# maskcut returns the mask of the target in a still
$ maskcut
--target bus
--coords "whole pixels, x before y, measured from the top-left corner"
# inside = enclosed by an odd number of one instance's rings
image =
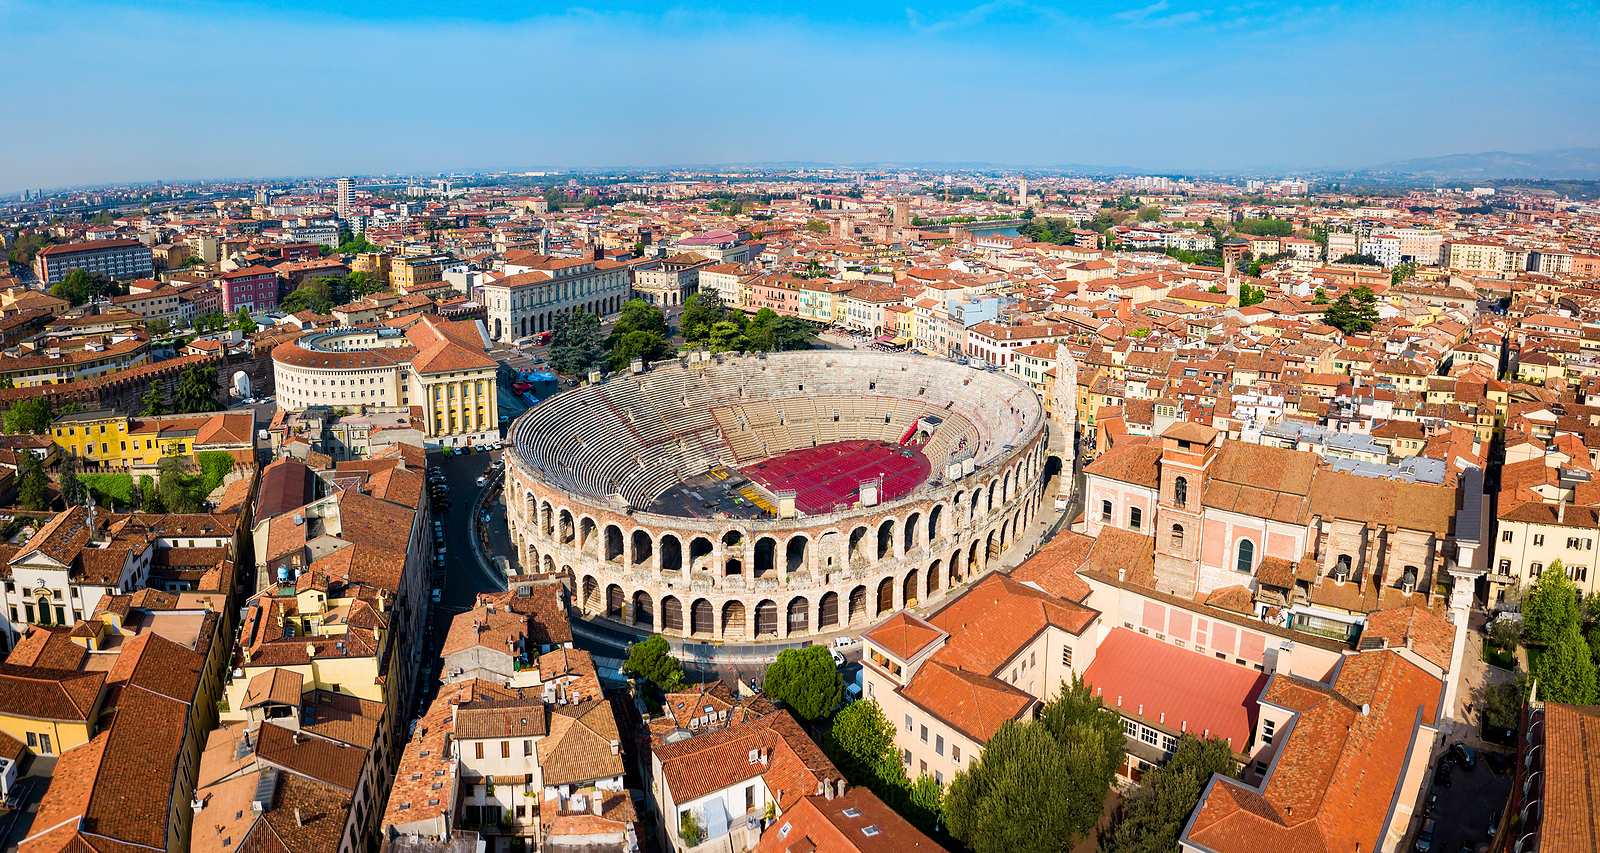
[[[550,331],[545,331],[532,336],[532,344],[535,346],[542,346],[547,345],[551,340],[554,333]]]

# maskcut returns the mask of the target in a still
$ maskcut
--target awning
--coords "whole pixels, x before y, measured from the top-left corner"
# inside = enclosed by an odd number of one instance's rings
[[[883,343],[892,343],[895,339],[892,335],[884,334],[877,337],[876,341]]]

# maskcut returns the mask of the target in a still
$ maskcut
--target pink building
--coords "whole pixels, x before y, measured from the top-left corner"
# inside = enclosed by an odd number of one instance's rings
[[[222,274],[218,279],[218,285],[222,292],[223,312],[235,314],[241,307],[253,312],[272,309],[278,305],[278,274],[270,268],[257,265]]]

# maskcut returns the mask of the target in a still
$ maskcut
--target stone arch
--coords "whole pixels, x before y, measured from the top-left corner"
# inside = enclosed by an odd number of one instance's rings
[[[596,543],[599,538],[597,525],[592,518],[584,516],[579,523],[579,528],[577,549],[581,552],[598,558],[598,550]]]
[[[962,570],[965,563],[962,548],[957,548],[949,559],[947,567],[948,577],[947,589],[952,589],[962,582],[964,576]]]
[[[929,599],[937,592],[940,587],[943,563],[941,559],[935,559],[930,565],[926,573],[926,594]]]
[[[998,538],[995,530],[991,529],[987,535],[985,542],[985,556],[987,561],[992,561],[998,559],[1002,552]]]
[[[711,555],[714,550],[712,540],[704,536],[697,536],[691,539],[690,545],[689,558],[692,567],[697,559]]]
[[[745,538],[743,531],[736,528],[731,528],[723,532],[720,538],[721,543],[725,551],[732,548],[739,548],[743,545]]]
[[[649,532],[642,529],[635,529],[631,535],[631,550],[630,561],[634,566],[647,565],[652,561],[654,553],[654,544]]]
[[[842,534],[836,530],[829,530],[822,534],[817,546],[817,558],[822,561],[818,568],[823,573],[831,572],[835,567],[835,556],[839,551]]]
[[[564,508],[560,511],[560,521],[559,534],[560,542],[564,544],[570,545],[574,544],[576,529],[572,513],[568,510]]]
[[[638,625],[643,625],[654,629],[655,625],[653,605],[653,600],[649,593],[643,590],[638,590],[633,597],[633,624]]]
[[[853,625],[861,624],[868,618],[867,591],[865,585],[858,585],[851,590],[848,602],[848,624]]]
[[[995,495],[997,487],[999,484],[999,478],[990,480],[987,489],[987,493],[986,512],[993,512],[995,508]]]
[[[683,566],[682,559],[683,555],[681,541],[676,534],[667,533],[660,536],[659,543],[661,568],[662,572],[681,572]]]
[[[661,604],[661,618],[660,631],[682,634],[684,631],[682,605],[677,597],[669,595],[663,598]]]
[[[715,632],[715,609],[711,602],[703,597],[693,602],[690,615],[691,619],[690,628],[693,635],[712,636]]]
[[[921,600],[920,577],[919,569],[912,569],[906,574],[902,587],[902,601],[904,607],[913,607]]]
[[[1014,468],[1005,472],[1001,492],[1002,503],[1010,500],[1012,496],[1013,480],[1013,474],[1015,469]]]
[[[777,544],[776,539],[770,536],[761,536],[756,541],[754,551],[754,577],[763,577],[774,571],[775,565],[775,556]]]
[[[785,573],[793,573],[807,568],[809,544],[809,538],[801,533],[790,537],[786,543],[785,552]]]
[[[606,524],[604,531],[604,542],[602,554],[602,559],[608,562],[619,562],[625,557],[625,538],[620,527],[614,524]]]
[[[820,599],[818,608],[817,627],[819,631],[839,627],[839,593],[832,591],[828,591]]]
[[[554,536],[553,519],[553,513],[551,505],[548,501],[544,501],[540,509],[540,528],[543,535],[547,538]]]
[[[755,637],[779,637],[779,615],[776,603],[770,599],[762,599],[755,607]]]
[[[938,540],[942,535],[941,525],[944,506],[943,504],[936,504],[930,509],[927,522],[926,541],[930,544]]]
[[[866,542],[869,531],[865,526],[852,529],[849,540],[849,549],[848,558],[851,565],[859,565],[867,561],[867,547]]]
[[[582,605],[583,610],[587,612],[595,612],[599,610],[600,602],[598,583],[594,577],[585,575],[581,583]]]
[[[971,509],[968,521],[969,525],[975,521],[979,515],[983,497],[983,490],[981,487],[973,491],[971,498]]]
[[[736,557],[731,557],[724,560],[723,571],[723,576],[738,576],[744,574],[744,567],[742,561]]]
[[[974,577],[981,572],[983,563],[980,560],[980,556],[987,556],[980,554],[980,548],[982,543],[979,541],[974,541],[971,546],[969,552],[967,569],[964,575],[965,579]]]
[[[1011,519],[1007,519],[1002,522],[1000,530],[999,543],[1003,551],[1009,543]]]
[[[876,555],[879,561],[893,556],[893,542],[895,519],[889,518],[883,520],[878,526]]]
[[[725,603],[722,610],[722,637],[726,639],[742,639],[746,637],[747,627],[746,609],[743,602],[735,599]]]
[[[918,546],[917,537],[921,530],[922,514],[914,511],[907,518],[903,528],[902,554],[911,552]]]
[[[878,583],[874,614],[878,616],[894,610],[894,595],[895,579],[891,577],[885,577]]]
[[[607,618],[619,620],[623,618],[625,595],[621,587],[616,584],[610,584],[606,590],[606,609],[605,614]]]
[[[793,636],[808,633],[810,624],[810,603],[804,596],[797,596],[788,603],[787,608],[786,631],[784,636]]]
[[[965,500],[966,494],[964,489],[956,492],[950,505],[953,516],[952,523],[959,525],[961,512],[966,507]]]
[[[556,570],[556,566],[552,557],[547,554],[544,558],[544,572],[547,574],[553,574]]]

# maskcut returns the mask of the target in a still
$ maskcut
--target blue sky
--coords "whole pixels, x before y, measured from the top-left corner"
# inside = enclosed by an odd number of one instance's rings
[[[1522,151],[1600,145],[1600,7],[1593,3],[1237,3],[1148,0],[1061,3],[832,0],[783,5],[713,0],[673,6],[625,0],[590,6],[545,3],[297,0],[267,5],[204,0],[117,2],[0,0],[0,72],[12,95],[0,145],[0,190],[161,179],[774,161],[1068,163],[1174,170],[1363,166],[1402,158],[1494,150]]]

